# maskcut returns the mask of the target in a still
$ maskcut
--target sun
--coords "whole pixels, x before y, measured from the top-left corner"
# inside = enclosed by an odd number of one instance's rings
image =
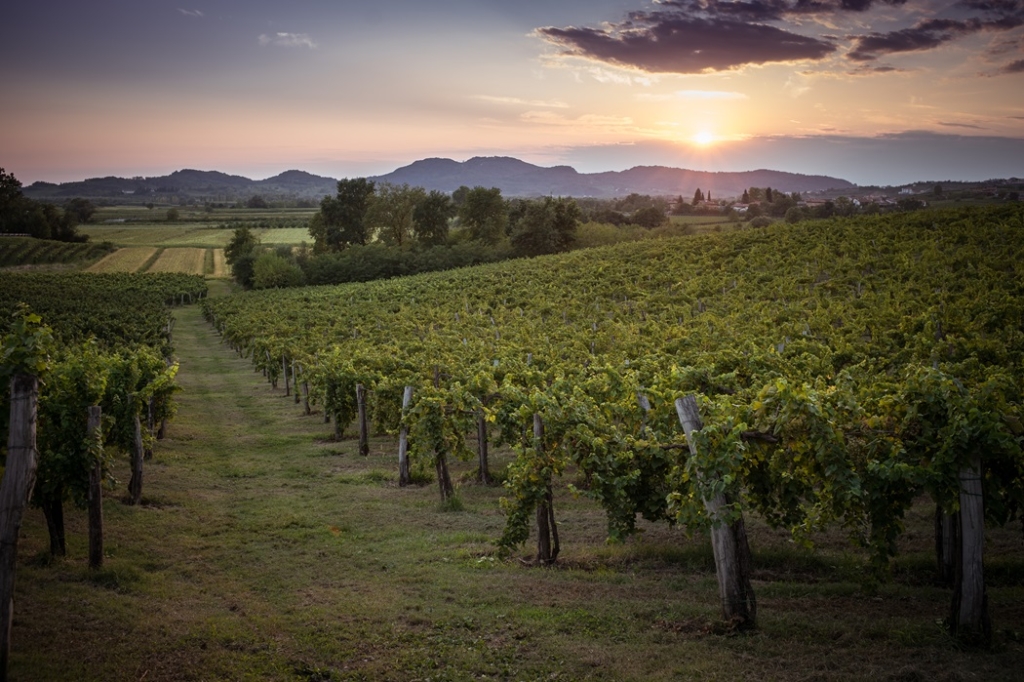
[[[700,131],[694,135],[692,139],[694,143],[700,146],[707,146],[713,143],[716,139],[713,133],[706,131]]]

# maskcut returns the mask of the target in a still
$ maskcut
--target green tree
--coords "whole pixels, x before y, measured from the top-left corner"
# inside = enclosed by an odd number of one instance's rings
[[[77,220],[67,212],[63,212],[51,204],[34,201],[23,196],[20,181],[0,167],[0,233],[26,234],[41,239],[52,239],[64,241],[87,241],[87,236],[78,235],[76,228]]]
[[[90,222],[98,208],[89,200],[82,198],[75,198],[65,202],[63,207],[66,216],[73,220],[78,224]]]
[[[636,211],[631,218],[630,222],[634,224],[647,228],[654,228],[668,223],[669,220],[664,211],[654,206],[650,206]]]
[[[253,209],[266,209],[271,207],[266,200],[262,196],[257,194],[253,196],[248,200],[246,204],[248,208]]]
[[[367,228],[376,231],[377,238],[386,244],[400,246],[406,244],[414,231],[414,215],[416,207],[426,196],[425,190],[418,187],[411,188],[408,184],[398,185],[383,183],[376,187],[375,193],[370,197],[365,219]]]
[[[314,240],[314,250],[319,253],[340,251],[349,246],[356,244],[366,244],[368,236],[366,217],[371,197],[375,190],[375,183],[364,178],[341,179],[337,186],[337,193],[335,197],[324,197],[320,205],[320,211],[312,218],[309,228],[310,233]]]
[[[239,227],[234,230],[233,236],[225,247],[224,253],[226,262],[230,265],[234,265],[239,258],[252,252],[260,243],[259,238],[247,227]]]
[[[560,252],[569,249],[575,243],[576,233],[581,213],[579,207],[572,198],[547,198],[526,202],[521,205],[521,215],[516,222],[511,237],[513,248],[518,255],[533,256]]]
[[[180,211],[176,208],[171,208],[166,211],[166,220],[169,222],[173,222],[178,221],[180,217]]]
[[[451,198],[447,194],[433,189],[431,192],[420,199],[415,208],[413,217],[414,221],[414,230],[416,238],[421,244],[432,246],[443,244],[447,241],[449,225],[449,221],[455,214],[456,210]]]
[[[500,189],[477,186],[467,192],[458,212],[459,221],[469,232],[471,238],[491,244],[497,243],[504,237],[508,219],[506,203],[502,197]]]
[[[695,206],[700,203],[704,201],[704,196],[702,192],[699,187],[695,192],[691,203]]]
[[[268,251],[257,256],[253,265],[253,289],[281,288],[299,286],[303,283],[303,272],[294,262],[276,253]]]

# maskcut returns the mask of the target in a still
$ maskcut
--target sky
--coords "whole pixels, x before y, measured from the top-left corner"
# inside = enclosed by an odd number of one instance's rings
[[[372,2],[341,0],[106,0],[102,3],[11,0],[0,22],[0,165],[26,185],[38,180],[59,182],[104,176],[155,176],[186,168],[223,171],[260,179],[294,168],[336,178],[381,174],[426,157],[513,156],[542,166],[569,165],[584,173],[651,165],[722,171],[769,169],[836,176],[863,185],[1024,176],[1024,0],[398,0]]]

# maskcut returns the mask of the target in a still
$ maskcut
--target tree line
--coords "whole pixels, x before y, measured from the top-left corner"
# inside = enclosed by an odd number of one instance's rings
[[[88,222],[97,208],[87,199],[77,198],[68,200],[61,209],[52,204],[33,200],[24,196],[21,190],[21,182],[13,175],[0,168],[0,233],[26,235],[37,238],[69,242],[86,242],[89,236],[77,232],[77,225]]]
[[[621,226],[657,227],[667,223],[668,201],[637,194],[615,201],[586,200],[583,207],[574,198],[546,197],[531,199],[503,197],[500,188],[462,186],[450,194],[418,187],[375,182],[366,178],[340,179],[335,196],[325,196],[308,226],[313,241],[312,248],[264,247],[247,227],[237,228],[224,253],[236,280],[247,287],[259,289],[372,280],[567,251],[577,246],[579,226],[585,221]]]

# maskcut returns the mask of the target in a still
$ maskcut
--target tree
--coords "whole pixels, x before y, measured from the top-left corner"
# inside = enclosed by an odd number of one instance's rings
[[[692,205],[696,206],[698,204],[704,201],[704,196],[699,187],[697,189],[692,200]]]
[[[574,244],[576,232],[581,212],[573,199],[547,197],[541,200],[524,202],[520,209],[521,217],[516,221],[511,238],[512,245],[518,255],[532,256],[555,253],[566,250]]]
[[[631,223],[647,228],[653,228],[658,227],[667,223],[668,219],[665,212],[654,206],[651,206],[646,208],[636,211],[631,218]]]
[[[296,264],[276,253],[268,251],[257,256],[253,265],[253,276],[252,283],[254,289],[283,288],[302,285],[303,279],[303,272]]]
[[[414,213],[417,205],[426,195],[424,190],[418,187],[412,188],[407,184],[397,185],[383,183],[378,185],[374,194],[370,196],[365,220],[368,230],[376,230],[377,239],[389,245],[401,246],[407,242],[414,229]]]
[[[765,201],[769,203],[773,203],[774,199],[773,190],[768,186],[765,190]]]
[[[320,205],[320,210],[311,220],[309,231],[315,242],[314,250],[318,252],[336,252],[354,244],[365,244],[368,237],[366,222],[366,216],[370,200],[375,190],[375,183],[364,178],[341,179],[337,186],[337,193],[335,197],[324,197]]]
[[[180,211],[176,208],[171,208],[166,211],[166,220],[169,222],[174,222],[180,219]]]
[[[857,207],[849,197],[841,196],[836,199],[834,204],[835,208],[835,214],[844,217],[848,217],[856,213]]]
[[[260,243],[259,238],[247,227],[239,227],[234,230],[233,236],[225,247],[224,252],[226,262],[231,266],[242,256],[252,252]]]
[[[78,221],[69,213],[61,211],[51,204],[34,201],[23,196],[20,181],[0,167],[0,233],[27,234],[35,238],[68,241],[87,241],[87,236],[78,235],[76,227]]]
[[[744,191],[741,197],[741,203],[748,204],[750,203],[751,199],[750,195],[748,191],[749,190],[744,190]]]
[[[508,222],[507,208],[499,188],[486,188],[477,186],[467,192],[458,212],[459,221],[469,232],[471,238],[491,244],[497,243],[503,238]]]
[[[90,221],[98,208],[89,200],[82,198],[75,198],[65,202],[64,207],[65,215],[73,218],[76,224],[87,223]]]
[[[450,218],[454,217],[456,210],[451,198],[447,194],[433,189],[429,194],[422,197],[415,207],[413,216],[415,237],[421,244],[432,246],[443,244],[447,241]]]
[[[246,204],[248,208],[253,209],[265,209],[270,208],[269,204],[262,196],[257,194],[253,196],[248,200]]]

